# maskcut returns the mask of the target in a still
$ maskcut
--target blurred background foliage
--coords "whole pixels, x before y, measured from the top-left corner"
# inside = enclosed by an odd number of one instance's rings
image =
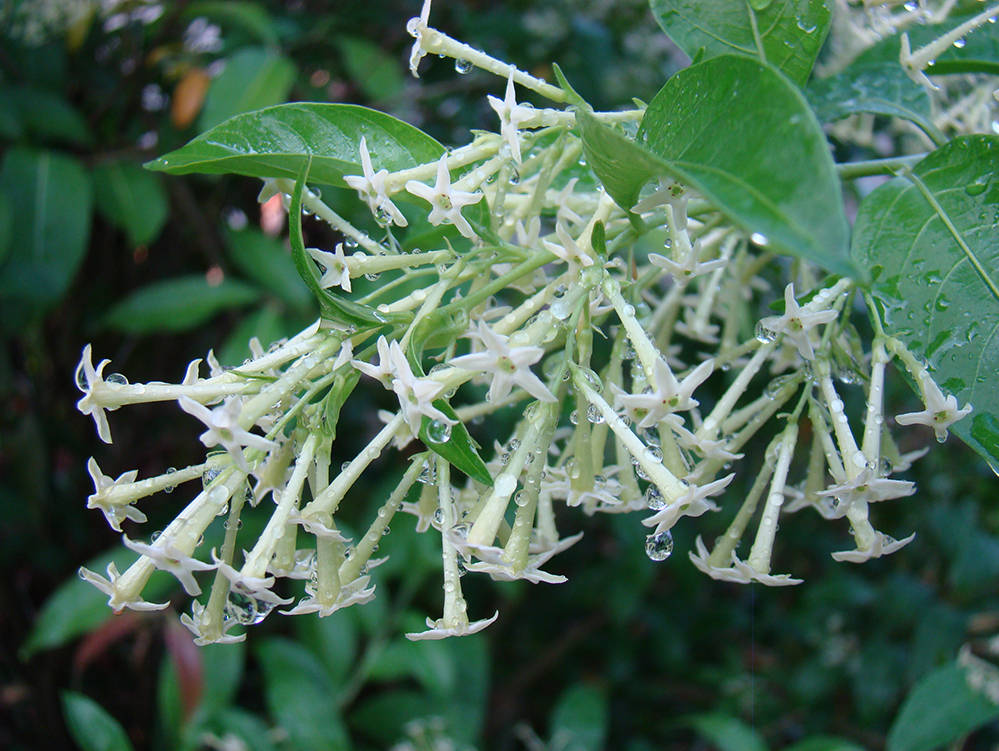
[[[405,20],[420,9],[412,2],[89,2],[79,0],[0,3],[0,492],[0,747],[102,749],[515,749],[838,749],[994,748],[997,708],[969,690],[954,661],[962,644],[976,645],[999,630],[999,521],[993,472],[956,441],[935,449],[910,472],[921,488],[915,497],[876,510],[883,528],[918,537],[904,552],[857,568],[829,560],[842,541],[813,519],[798,517],[780,558],[808,583],[785,591],[734,586],[705,579],[684,558],[693,541],[681,525],[676,531],[678,556],[658,565],[645,558],[642,527],[632,518],[571,519],[587,535],[559,561],[570,582],[560,586],[467,582],[468,597],[483,614],[500,609],[500,621],[478,637],[412,644],[400,636],[438,608],[439,553],[429,538],[400,523],[382,546],[390,561],[373,572],[381,596],[329,618],[272,616],[239,645],[195,648],[173,612],[111,616],[100,594],[74,577],[80,562],[101,570],[119,546],[99,513],[86,511],[86,459],[147,475],[196,461],[195,428],[172,408],[138,408],[114,423],[115,445],[99,445],[89,420],[76,414],[72,373],[84,342],[134,379],[180,378],[187,362],[214,347],[224,365],[241,362],[252,334],[265,342],[295,332],[318,312],[287,255],[279,215],[262,213],[252,180],[213,177],[165,178],[140,166],[233,114],[288,100],[357,102],[385,110],[454,145],[495,120],[482,95],[502,93],[503,82],[432,60],[420,82],[407,76]],[[596,107],[626,105],[631,96],[648,99],[685,60],[654,24],[643,1],[465,2],[434,7],[436,26],[544,76],[555,60]],[[342,442],[370,431],[381,395],[371,390],[366,408],[355,398],[344,408]],[[388,478],[367,480],[371,507],[356,510],[359,525],[380,502],[399,467],[383,467]],[[328,197],[346,213],[364,217],[352,195]],[[151,600],[171,597],[172,579],[152,583]],[[311,222],[314,245],[337,240]]]

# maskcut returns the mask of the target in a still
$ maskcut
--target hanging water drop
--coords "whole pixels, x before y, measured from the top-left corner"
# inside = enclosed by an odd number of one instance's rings
[[[755,336],[758,341],[764,344],[771,343],[775,341],[777,337],[777,333],[766,326],[762,320],[757,322],[755,329]]]
[[[595,424],[600,424],[604,422],[605,418],[602,412],[594,405],[590,404],[587,408],[586,415],[588,422]]]
[[[169,485],[164,488],[164,492],[168,494],[174,492],[176,485]],[[170,467],[166,470],[165,474],[169,475],[177,472],[175,467]]]
[[[456,58],[454,64],[454,68],[457,73],[462,75],[467,74],[472,70],[474,66],[472,62],[463,58]]]
[[[123,374],[119,373],[112,373],[106,377],[105,382],[110,384],[119,385],[128,385],[129,381]]]
[[[650,510],[659,511],[666,508],[667,504],[660,491],[656,485],[649,485],[645,492],[644,497],[645,504]]]
[[[673,540],[670,530],[646,536],[645,551],[650,560],[660,562],[669,558],[673,550]]]
[[[769,239],[763,234],[759,232],[755,232],[750,235],[751,241],[758,246],[763,247],[767,246],[769,243]]]

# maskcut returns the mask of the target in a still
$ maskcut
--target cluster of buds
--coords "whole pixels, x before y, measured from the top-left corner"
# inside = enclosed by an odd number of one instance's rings
[[[102,511],[113,529],[146,521],[140,503],[154,494],[200,484],[178,516],[147,543],[122,536],[139,557],[127,570],[80,574],[108,595],[111,608],[156,609],[167,605],[143,600],[143,588],[156,568],[173,573],[195,602],[182,619],[200,644],[243,639],[242,629],[273,612],[328,614],[376,596],[369,573],[380,540],[398,515],[415,517],[416,531],[440,536],[444,611],[411,639],[431,639],[479,632],[498,616],[470,620],[461,584],[465,572],[551,584],[567,580],[548,569],[552,557],[577,542],[571,511],[638,514],[648,530],[646,553],[655,562],[671,556],[673,527],[735,504],[733,519],[710,552],[699,537],[690,559],[713,579],[787,586],[801,580],[771,571],[780,516],[807,509],[849,530],[854,545],[832,557],[856,563],[890,553],[908,543],[874,529],[870,504],[913,494],[913,483],[893,478],[917,457],[899,452],[884,413],[885,372],[892,359],[918,383],[926,409],[894,417],[895,424],[930,426],[938,438],[971,409],[940,391],[926,365],[880,329],[875,306],[846,279],[820,279],[813,267],[798,261],[780,300],[760,273],[780,266],[765,237],[733,227],[715,210],[678,184],[663,184],[626,213],[592,180],[568,110],[517,104],[516,83],[547,97],[554,88],[449,38],[428,26],[429,3],[410,27],[416,38],[414,69],[425,51],[471,61],[507,80],[505,98],[490,100],[500,119],[499,134],[481,133],[470,145],[399,173],[376,169],[364,139],[358,156],[363,174],[346,178],[371,209],[377,234],[354,228],[301,183],[269,180],[262,195],[288,194],[293,233],[303,211],[316,215],[345,236],[332,250],[308,248],[318,286],[351,292],[351,278],[382,274],[380,285],[352,302],[371,316],[354,320],[331,312],[294,337],[265,349],[254,340],[244,364],[226,370],[212,357],[190,363],[181,382],[134,384],[94,363],[88,345],[77,371],[81,411],[93,416],[101,439],[112,441],[105,412],[140,402],[173,401],[205,428],[199,438],[209,451],[203,463],[140,480],[134,470],[113,479],[89,461],[95,487],[88,506]],[[380,413],[384,425],[351,460],[334,462],[340,409],[363,377],[391,392],[399,409]],[[407,466],[361,535],[348,540],[337,520],[342,505],[368,501],[351,490],[377,459]],[[429,207],[428,222],[448,229],[432,251],[402,252],[394,234],[409,224],[398,203]],[[467,428],[502,412],[519,416],[485,461]],[[851,322],[857,303],[866,303],[876,328],[867,352]],[[255,540],[239,524],[246,506],[267,508],[270,518]],[[728,489],[742,458],[752,479],[741,498]],[[213,523],[225,529],[221,547],[205,551],[202,537]],[[638,111],[595,114],[604,120],[638,122]],[[758,320],[754,312],[770,296],[778,313]],[[844,400],[866,402],[863,415],[848,415]]]

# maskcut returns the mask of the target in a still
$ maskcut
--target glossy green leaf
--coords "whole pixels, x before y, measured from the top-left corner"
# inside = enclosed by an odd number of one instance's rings
[[[172,174],[204,173],[209,174],[239,174],[254,177],[279,177],[295,179],[311,157],[312,162],[309,174],[310,182],[345,186],[341,176],[361,174],[359,147],[361,136],[365,138],[375,169],[399,170],[438,159],[445,149],[442,145],[416,128],[388,115],[361,106],[340,104],[294,103],[281,105],[236,116],[194,139],[184,146],[146,165],[150,169],[166,171]]]
[[[451,428],[447,440],[439,441],[439,432],[434,426],[435,421],[423,416],[418,436],[428,448],[448,461],[454,466],[476,481],[487,486],[492,486],[492,478],[487,467],[479,455],[474,442],[464,425],[448,402],[443,399],[437,399],[432,403],[435,407],[456,422]]]
[[[580,751],[599,751],[605,747],[609,716],[609,707],[606,693],[598,687],[587,684],[577,684],[568,688],[560,697],[552,713],[549,730],[551,748],[571,748]]]
[[[757,731],[739,719],[728,715],[717,713],[707,713],[686,718],[685,723],[693,727],[698,734],[707,740],[721,751],[767,751],[767,746],[763,739]]]
[[[744,0],[650,0],[651,8],[658,23],[676,44],[693,59],[703,48],[705,58],[728,54],[747,55],[775,66],[799,84],[805,84],[828,32],[831,14],[826,0],[773,0],[769,2],[748,2]]]
[[[226,309],[237,308],[259,299],[260,294],[258,290],[238,280],[224,279],[221,283],[212,285],[201,275],[191,275],[153,283],[137,290],[111,308],[105,318],[105,325],[120,331],[135,333],[182,331],[194,328]]]
[[[198,122],[199,129],[204,130],[213,127],[235,115],[256,110],[283,102],[287,97],[296,75],[296,67],[290,60],[266,48],[249,47],[241,49],[228,58],[223,72],[213,81],[207,93]]]
[[[946,392],[954,394],[962,406],[969,401],[975,410],[950,429],[994,465],[999,463],[999,391],[995,387],[995,375],[999,370],[999,227],[999,138],[992,136],[967,136],[956,139],[916,164],[911,179],[898,178],[879,187],[861,203],[855,226],[852,253],[857,263],[870,271],[873,294],[881,305],[886,332],[902,340],[909,349],[928,362],[936,380]]]
[[[213,731],[219,737],[234,736],[242,741],[248,751],[275,751],[276,747],[271,735],[271,729],[259,716],[237,708],[227,708],[214,716],[207,721],[204,727]]]
[[[634,205],[642,188],[651,178],[670,173],[669,166],[655,154],[617,129],[599,122],[591,113],[579,110],[576,115],[578,128],[582,141],[586,160],[609,194],[619,206],[629,212]]]
[[[347,36],[341,36],[338,41],[343,62],[352,79],[366,96],[373,101],[385,100],[398,95],[405,85],[405,78],[397,60],[394,55],[389,55],[380,47],[365,39]]]
[[[906,698],[889,732],[886,751],[928,751],[946,746],[986,723],[999,717],[999,706],[969,686],[965,671],[954,662],[937,669],[924,677]]]
[[[412,690],[389,690],[376,693],[368,698],[363,699],[350,713],[349,718],[352,726],[357,728],[359,733],[376,741],[379,748],[391,748],[406,736],[405,726],[413,720],[441,715],[442,711],[439,700],[424,693]]]
[[[271,638],[261,642],[256,649],[256,655],[263,670],[265,684],[264,691],[267,705],[271,715],[287,733],[291,747],[302,751],[340,749],[349,747],[348,738],[337,709],[335,688],[322,666],[310,652],[287,639]]]
[[[224,29],[239,30],[270,46],[276,46],[279,41],[277,26],[265,7],[258,3],[239,0],[204,0],[185,5],[182,16],[185,20],[192,20],[201,17],[218,24]]]
[[[335,685],[342,685],[357,657],[358,633],[354,615],[351,610],[342,610],[329,617],[304,617],[295,619],[295,623],[298,640],[320,659]]]
[[[227,230],[225,236],[230,258],[235,266],[247,277],[253,280],[297,311],[315,310],[315,303],[305,283],[299,275],[290,254],[282,242],[254,228],[247,228],[239,231]]]
[[[97,703],[83,694],[66,691],[61,696],[64,717],[71,736],[82,751],[130,751],[133,747],[120,723]]]
[[[97,209],[109,222],[125,232],[133,245],[144,245],[156,240],[168,218],[169,209],[167,196],[159,176],[150,173],[134,162],[122,161],[100,165],[92,172]]]
[[[851,66],[836,76],[812,81],[804,92],[820,122],[827,123],[857,112],[867,112],[902,118],[913,122],[939,144],[945,139],[932,122],[930,99],[925,89],[911,80],[896,62],[890,63],[874,63]]]
[[[57,302],[71,283],[83,259],[90,231],[92,192],[89,177],[76,160],[60,153],[12,148],[5,156],[0,171],[0,193],[5,195],[11,211],[10,249],[0,269],[0,302],[10,302],[35,310],[43,309]]]
[[[300,330],[302,326],[296,326],[283,315],[271,301],[256,309],[248,312],[230,332],[221,347],[217,348],[216,353],[220,363],[225,366],[237,367],[251,356],[249,344],[251,338],[257,337],[263,346],[282,338],[292,336]]]
[[[824,134],[800,91],[775,70],[749,57],[719,56],[675,74],[649,104],[636,139],[663,160],[674,176],[695,189],[745,231],[761,235],[760,241],[773,250],[803,257],[835,273],[852,276],[854,269],[848,254],[848,230],[839,182]]]

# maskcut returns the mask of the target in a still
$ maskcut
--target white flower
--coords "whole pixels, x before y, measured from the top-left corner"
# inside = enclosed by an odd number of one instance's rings
[[[151,545],[131,540],[123,534],[123,544],[128,548],[151,560],[158,569],[166,571],[172,574],[179,580],[187,594],[195,596],[201,594],[201,589],[193,575],[193,571],[206,571],[213,570],[218,566],[200,561],[187,555],[173,546],[170,541],[156,543]]]
[[[594,265],[594,259],[579,247],[575,241],[569,234],[562,221],[556,221],[556,236],[560,242],[556,243],[547,240],[543,241],[544,247],[560,259],[570,264],[577,263],[584,268]]]
[[[379,363],[377,366],[357,360],[351,360],[351,364],[358,370],[363,373],[382,382],[386,387],[390,386],[393,373],[393,366],[389,343],[384,336],[379,336],[376,343],[379,359]]]
[[[181,409],[202,421],[208,428],[199,438],[206,447],[221,445],[230,455],[239,468],[248,472],[248,466],[242,451],[243,447],[251,447],[266,451],[278,447],[277,443],[243,429],[239,424],[238,419],[241,409],[240,399],[231,398],[226,400],[222,406],[210,409],[188,397],[182,395],[178,400]]]
[[[218,570],[230,581],[232,591],[251,597],[260,602],[270,606],[288,604],[292,602],[291,598],[280,598],[271,589],[275,582],[274,576],[262,577],[244,575],[230,565],[219,559],[213,549],[211,555]]]
[[[709,511],[717,511],[719,506],[707,499],[725,489],[735,476],[735,472],[725,477],[702,486],[690,485],[688,491],[673,502],[668,504],[652,516],[642,520],[642,524],[647,527],[656,526],[655,532],[659,533],[671,529],[682,516],[698,517]]]
[[[505,98],[501,100],[491,95],[487,95],[488,102],[500,118],[500,134],[509,147],[516,163],[521,164],[521,153],[518,135],[518,129],[521,123],[533,116],[534,112],[532,107],[516,104],[513,72],[512,68],[509,75],[505,93]]]
[[[938,442],[943,442],[947,437],[949,427],[972,411],[972,405],[968,404],[959,409],[956,398],[952,395],[944,396],[941,390],[928,374],[924,370],[918,380],[925,407],[924,411],[902,414],[895,417],[896,422],[901,425],[922,424],[933,428]]]
[[[198,646],[204,646],[210,644],[225,644],[243,642],[247,634],[231,635],[226,633],[238,623],[233,619],[224,619],[221,625],[221,629],[215,626],[216,635],[211,634],[209,630],[214,624],[206,623],[205,612],[205,605],[194,599],[192,603],[192,616],[184,612],[180,617],[180,622],[195,636],[194,643]]]
[[[890,536],[883,533],[877,532],[871,547],[865,550],[857,550],[833,552],[831,555],[834,560],[859,563],[893,553],[911,542],[915,538],[915,533],[901,540],[896,540]]]
[[[691,397],[693,393],[714,371],[714,360],[710,359],[703,362],[691,371],[682,381],[678,381],[664,359],[658,358],[654,365],[652,391],[644,394],[627,394],[615,386],[615,407],[625,409],[632,418],[638,420],[639,428],[651,428],[656,426],[672,412],[690,410],[698,406],[699,402]]]
[[[406,27],[407,32],[416,39],[413,45],[410,57],[410,69],[413,76],[418,78],[418,67],[420,60],[424,57],[426,53],[422,48],[422,33],[427,28],[431,6],[431,0],[424,0],[420,16],[412,18],[407,22]]]
[[[844,482],[830,487],[816,494],[823,497],[833,496],[846,506],[854,503],[865,502],[878,502],[912,495],[916,490],[915,484],[909,481],[893,480],[880,477],[869,468],[865,467],[855,477]]]
[[[759,573],[746,562],[740,560],[733,551],[731,558],[733,564],[729,567],[719,567],[710,565],[707,561],[709,554],[700,536],[696,540],[697,555],[690,551],[689,557],[694,565],[713,579],[736,583],[749,583],[753,581],[769,586],[786,586],[800,584],[804,580],[792,578],[789,574],[772,575]]]
[[[84,567],[79,568],[80,578],[96,587],[105,594],[109,596],[108,605],[118,612],[127,607],[132,610],[143,611],[161,610],[167,607],[169,603],[150,603],[143,600],[138,592],[133,593],[124,591],[121,582],[124,576],[119,574],[116,565],[112,562],[107,565],[107,579]]]
[[[495,332],[480,320],[475,331],[469,334],[478,337],[485,347],[485,351],[452,358],[448,364],[467,370],[492,374],[492,378],[488,395],[488,399],[494,403],[500,402],[510,394],[513,385],[519,386],[540,401],[553,402],[557,399],[539,378],[531,371],[529,366],[539,361],[544,356],[544,349],[536,346],[509,347],[509,337]]]
[[[762,319],[760,323],[763,328],[777,334],[782,334],[794,344],[802,358],[809,360],[814,359],[814,351],[810,336],[810,330],[820,324],[829,323],[837,318],[838,314],[835,310],[812,311],[804,309],[797,304],[794,293],[793,283],[789,283],[785,289],[785,313],[781,316],[775,316]]]
[[[343,244],[337,242],[334,253],[323,251],[317,248],[306,248],[306,252],[325,269],[323,274],[318,283],[320,288],[327,289],[334,286],[338,286],[348,293],[352,291],[349,270],[343,250]]]
[[[682,262],[677,262],[661,254],[650,253],[648,257],[650,263],[666,270],[679,282],[688,281],[700,275],[711,272],[726,265],[728,259],[722,258],[703,262],[699,261],[701,249],[699,240],[695,240],[691,251],[686,254]]]
[[[367,204],[373,215],[378,219],[389,219],[398,226],[403,227],[409,226],[405,217],[388,196],[385,181],[389,173],[384,168],[375,173],[373,169],[365,137],[361,137],[360,144],[360,154],[363,176],[344,176],[344,182],[350,187],[356,190]]]
[[[137,477],[138,471],[134,470],[121,474],[116,480],[103,474],[95,460],[92,456],[88,461],[87,468],[95,487],[95,492],[88,497],[87,508],[99,508],[104,514],[111,528],[120,533],[120,523],[125,518],[140,523],[146,522],[147,518],[145,514],[129,503],[121,504],[112,504],[107,501],[107,496],[113,488],[134,482]]]
[[[109,425],[104,409],[112,410],[118,408],[101,402],[98,397],[98,390],[107,387],[103,375],[103,369],[110,363],[109,359],[102,359],[95,370],[92,363],[91,344],[84,346],[83,352],[75,373],[75,380],[78,388],[85,394],[77,403],[77,409],[84,415],[92,415],[100,438],[104,443],[112,443]]]
[[[432,188],[417,181],[408,181],[406,185],[407,191],[431,203],[432,208],[428,218],[431,224],[438,225],[445,223],[453,224],[464,237],[471,239],[476,237],[475,232],[461,213],[462,207],[478,203],[484,194],[452,190],[446,154],[443,154],[438,163],[436,183]]]
[[[286,615],[296,615],[315,612],[321,617],[326,617],[339,610],[355,604],[363,604],[372,600],[375,595],[375,586],[368,587],[370,576],[361,576],[346,584],[341,586],[337,596],[333,602],[324,605],[317,598],[311,583],[306,585],[309,596],[301,599],[292,609],[279,611]]]
[[[515,572],[512,567],[501,560],[485,561],[465,564],[466,569],[471,571],[488,573],[493,580],[500,581],[528,580],[532,583],[563,583],[567,581],[566,576],[549,574],[540,568],[557,554],[569,548],[582,538],[583,532],[563,539],[545,551],[529,556],[527,565],[521,572]]]
[[[405,633],[406,637],[411,640],[437,640],[455,636],[463,636],[477,633],[492,624],[498,617],[498,609],[491,618],[481,620],[469,623],[466,619],[449,626],[445,624],[445,618],[434,620],[428,617],[426,621],[428,627],[427,631],[411,633]]]

